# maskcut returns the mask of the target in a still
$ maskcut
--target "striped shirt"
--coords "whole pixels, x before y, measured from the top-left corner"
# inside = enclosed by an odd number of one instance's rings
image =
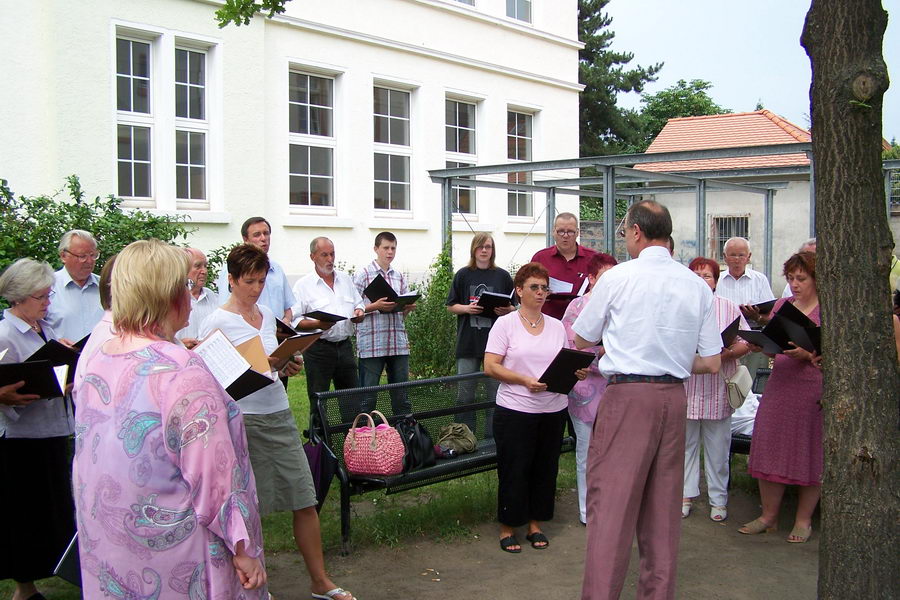
[[[726,388],[724,377],[731,377],[735,372],[738,362],[734,359],[723,359],[719,374],[694,374],[684,383],[687,397],[687,418],[693,420],[718,420],[730,417],[733,411],[727,400]],[[748,325],[736,304],[720,296],[715,296],[715,309],[717,324],[721,332],[736,318],[740,316],[739,329],[748,330]]]
[[[409,355],[409,343],[403,320],[403,311],[385,314],[376,312],[367,316],[356,326],[358,357],[363,358],[404,355]],[[390,267],[387,271],[382,270],[375,260],[355,275],[354,282],[361,296],[364,296],[363,291],[375,278],[380,273],[397,294],[404,294],[409,292],[408,284],[405,275]],[[368,303],[379,299],[368,299]]]

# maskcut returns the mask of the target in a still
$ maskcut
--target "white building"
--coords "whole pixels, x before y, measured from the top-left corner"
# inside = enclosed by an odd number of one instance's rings
[[[118,194],[131,206],[186,216],[199,229],[190,243],[206,250],[239,240],[239,227],[246,217],[264,215],[273,225],[272,255],[292,277],[309,271],[308,241],[321,234],[335,240],[339,261],[357,269],[371,260],[374,234],[389,229],[400,238],[396,266],[414,276],[425,271],[440,248],[441,187],[428,179],[427,170],[450,166],[567,158],[578,155],[577,0],[335,0],[328,2],[290,1],[286,13],[269,21],[259,16],[247,27],[218,28],[212,15],[218,3],[198,0],[94,0],[74,4],[60,0],[39,0],[6,17],[0,60],[4,81],[0,95],[0,174],[17,194],[47,194],[63,186],[65,175],[78,174],[88,196]],[[462,190],[461,209],[470,213],[455,217],[454,256],[457,266],[467,259],[470,228],[492,232],[497,242],[499,264],[525,263],[544,243],[543,199],[494,189]],[[557,210],[577,211],[576,197],[558,199]]]

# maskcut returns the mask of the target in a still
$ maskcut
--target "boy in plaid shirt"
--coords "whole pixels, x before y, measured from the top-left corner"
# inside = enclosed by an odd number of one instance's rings
[[[386,370],[389,384],[408,381],[409,359],[409,344],[403,318],[415,308],[415,304],[408,305],[400,312],[391,312],[397,304],[384,298],[376,299],[367,298],[366,313],[377,311],[367,316],[357,327],[357,347],[359,359],[359,378],[361,387],[378,386],[382,372]],[[374,250],[377,258],[355,275],[354,282],[361,295],[367,286],[380,274],[398,295],[409,293],[408,281],[404,275],[390,266],[396,254],[397,238],[393,233],[384,231],[376,235]],[[412,411],[405,390],[391,390],[392,414],[401,415]],[[359,412],[369,412],[375,408],[376,398],[374,394],[364,399]]]

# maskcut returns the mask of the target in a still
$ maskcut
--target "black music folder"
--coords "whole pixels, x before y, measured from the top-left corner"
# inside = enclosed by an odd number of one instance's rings
[[[44,360],[48,361],[54,366],[68,365],[69,368],[67,373],[66,384],[73,383],[77,363],[80,357],[80,351],[69,347],[56,340],[51,339],[40,348],[27,358],[25,362]],[[87,336],[78,342],[86,342]]]
[[[289,358],[295,354],[304,352],[323,334],[322,330],[309,333],[301,333],[290,337],[281,342],[277,348],[270,354],[271,357],[284,360]]]
[[[273,383],[273,379],[250,368],[249,368],[233,382],[225,388],[226,392],[236,401],[264,388]]]
[[[596,357],[596,353],[562,348],[538,380],[542,383],[546,383],[548,391],[561,394],[568,394],[574,387],[578,380],[575,371],[589,366]]]
[[[778,299],[774,299],[772,300],[752,305],[762,314],[765,314],[771,311]]]
[[[512,296],[515,292],[514,290],[509,294],[504,294],[492,292],[484,291],[480,295],[476,304],[484,309],[480,316],[485,316],[498,317],[494,312],[494,308],[506,307],[512,305]]]
[[[815,326],[807,327],[781,315],[779,310],[761,331],[738,331],[738,335],[747,341],[762,347],[764,352],[768,354],[778,354],[793,348],[790,342],[810,352],[821,353],[820,340],[821,336],[819,328]]]
[[[374,302],[382,298],[387,298],[389,301],[394,302],[398,305],[390,312],[396,312],[400,311],[406,306],[415,302],[422,295],[412,292],[401,294],[397,294],[383,276],[379,273],[367,287],[363,291],[363,295],[367,297],[370,301]]]
[[[721,333],[722,343],[725,348],[727,348],[733,344],[738,335],[740,317],[736,317]]]
[[[60,397],[63,393],[54,370],[54,366],[50,360],[31,360],[21,363],[10,363],[0,364],[0,387],[13,384],[24,380],[25,384],[16,391],[20,394],[35,394],[44,399]],[[73,367],[69,367],[69,372],[73,371]]]
[[[302,316],[321,321],[326,322],[336,323],[347,319],[348,317],[337,315],[319,310],[310,312],[302,314]]]

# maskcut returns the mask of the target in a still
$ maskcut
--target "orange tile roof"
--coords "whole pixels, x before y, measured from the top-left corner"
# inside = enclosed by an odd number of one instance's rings
[[[751,112],[717,115],[675,118],[670,120],[648,148],[647,153],[696,150],[718,148],[757,146],[811,141],[810,133],[768,110],[763,109]],[[745,169],[789,166],[808,166],[809,161],[804,152],[795,154],[653,163],[637,165],[641,170],[660,172]]]

